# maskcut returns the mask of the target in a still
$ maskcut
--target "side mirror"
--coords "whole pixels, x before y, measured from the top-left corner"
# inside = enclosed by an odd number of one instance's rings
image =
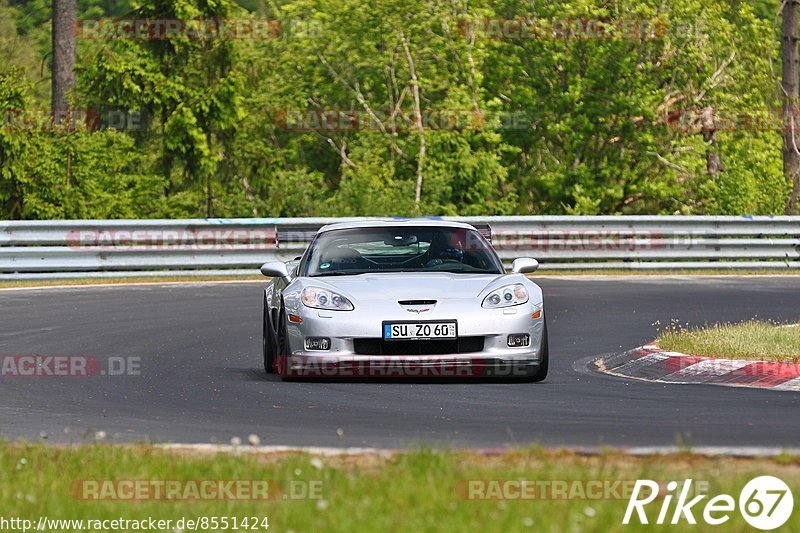
[[[289,272],[286,264],[280,261],[272,261],[265,263],[261,266],[260,270],[263,275],[267,277],[278,277],[283,279],[288,282],[290,278]]]
[[[536,259],[530,258],[518,258],[513,261],[512,266],[512,273],[530,273],[536,271],[539,267],[539,263]]]

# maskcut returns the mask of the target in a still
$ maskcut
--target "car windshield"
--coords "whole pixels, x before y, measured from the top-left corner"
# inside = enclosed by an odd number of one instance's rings
[[[311,244],[305,258],[303,271],[308,276],[354,275],[375,272],[440,272],[500,274],[504,272],[502,264],[491,246],[478,231],[459,227],[373,227],[332,230],[319,234]]]

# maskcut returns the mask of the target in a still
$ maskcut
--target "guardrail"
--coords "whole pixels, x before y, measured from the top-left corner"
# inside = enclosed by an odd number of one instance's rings
[[[275,259],[289,260],[301,254],[318,228],[325,224],[365,218],[264,218],[259,219],[12,221],[0,222],[0,279],[87,277],[130,275],[205,274],[253,274],[262,262]],[[492,241],[506,265],[518,257],[536,257],[544,270],[575,269],[632,269],[714,268],[721,269],[758,268],[779,269],[800,268],[800,217],[600,216],[583,217],[535,216],[531,217],[441,217],[447,219],[492,226]]]

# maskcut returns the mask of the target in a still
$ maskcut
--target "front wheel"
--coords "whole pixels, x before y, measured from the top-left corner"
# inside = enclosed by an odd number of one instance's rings
[[[269,307],[265,295],[263,310],[263,320],[262,345],[264,369],[267,374],[275,373],[274,366],[277,348]]]
[[[278,316],[277,333],[275,347],[275,356],[277,360],[275,367],[275,372],[280,376],[282,380],[286,381],[290,380],[288,376],[289,368],[290,349],[289,344],[286,312],[282,303]]]
[[[540,364],[537,371],[530,379],[531,382],[540,382],[546,379],[548,374],[549,360],[549,349],[548,340],[547,323],[545,318],[540,351]]]

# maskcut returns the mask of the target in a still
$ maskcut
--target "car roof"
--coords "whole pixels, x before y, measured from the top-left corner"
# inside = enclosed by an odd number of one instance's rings
[[[328,232],[328,231],[344,229],[365,228],[406,227],[442,227],[459,228],[472,230],[476,230],[475,226],[465,223],[440,219],[424,218],[414,218],[410,219],[383,219],[365,220],[342,222],[326,225],[319,229],[318,233]]]

